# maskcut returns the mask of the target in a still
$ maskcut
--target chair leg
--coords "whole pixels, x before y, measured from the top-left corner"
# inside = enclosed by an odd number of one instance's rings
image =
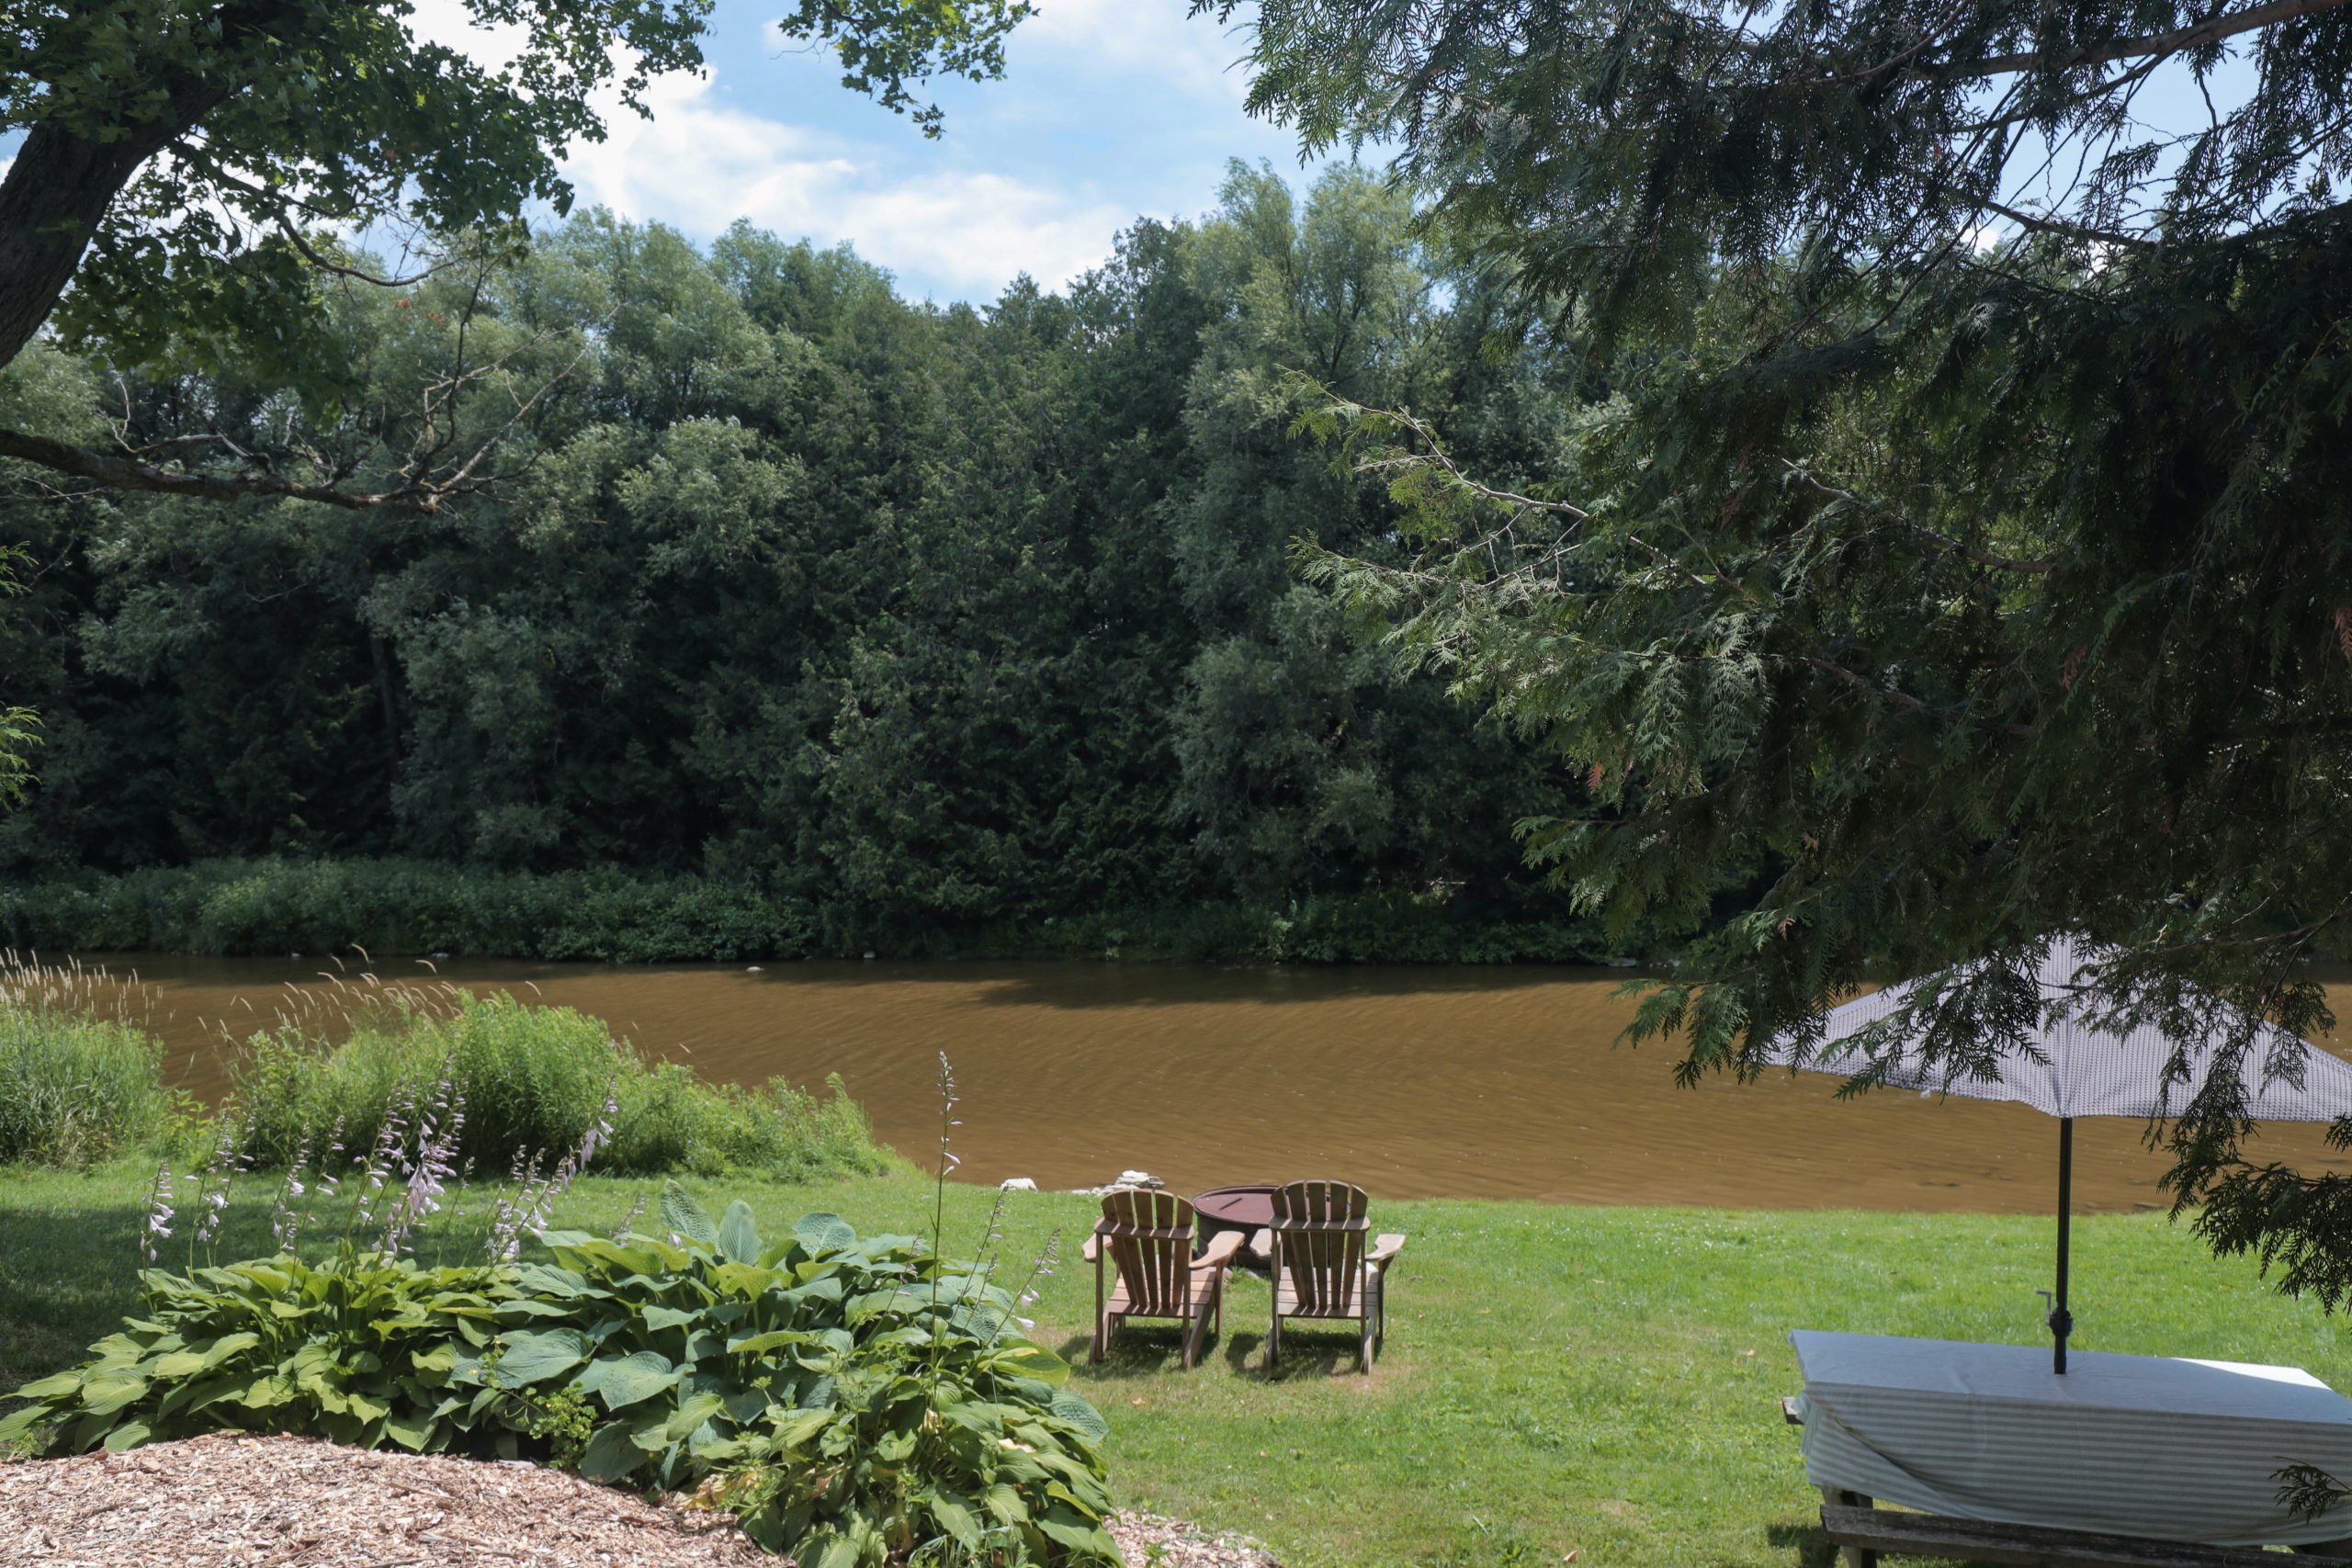
[[[1109,1325],[1106,1309],[1105,1288],[1102,1260],[1098,1251],[1096,1261],[1096,1301],[1094,1336],[1090,1354],[1090,1364],[1098,1364],[1103,1360],[1109,1334]]]
[[[1197,1303],[1187,1325],[1182,1350],[1181,1366],[1183,1370],[1190,1370],[1197,1364],[1201,1348],[1211,1312],[1211,1302],[1204,1299]]]

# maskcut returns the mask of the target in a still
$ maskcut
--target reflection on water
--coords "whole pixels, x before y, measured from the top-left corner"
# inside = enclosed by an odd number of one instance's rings
[[[964,1100],[956,1145],[970,1180],[1026,1176],[1051,1189],[1102,1183],[1126,1167],[1150,1170],[1179,1190],[1313,1175],[1345,1176],[1385,1196],[1513,1197],[1550,1201],[2023,1212],[2046,1209],[2053,1196],[2056,1124],[2029,1109],[1879,1093],[1840,1103],[1822,1075],[1676,1089],[1669,1050],[1611,1044],[1632,1005],[1614,995],[1623,975],[1566,967],[1294,969],[1111,964],[929,964],[790,963],[766,966],[609,966],[480,962],[442,963],[441,978],[594,1012],[652,1056],[684,1060],[707,1077],[813,1084],[839,1071],[888,1143],[925,1160],[938,1134],[933,1085],[940,1051],[953,1058]],[[217,1094],[226,1078],[219,1021],[241,1035],[295,997],[335,997],[320,961],[107,956],[108,965],[155,986],[149,1023],[172,1047],[175,1077],[200,1096]],[[2091,1120],[2077,1126],[2074,1190],[2081,1212],[2154,1205],[2162,1158],[2142,1148],[2138,1122]],[[2318,1127],[2286,1127],[2262,1137],[2265,1155],[2335,1168]],[[383,960],[383,976],[435,979],[413,961]]]

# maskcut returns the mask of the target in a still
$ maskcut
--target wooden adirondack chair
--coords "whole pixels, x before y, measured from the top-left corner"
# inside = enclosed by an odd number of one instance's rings
[[[1185,1327],[1181,1364],[1187,1370],[1196,1364],[1206,1332],[1221,1332],[1222,1288],[1227,1269],[1239,1251],[1242,1236],[1237,1231],[1219,1234],[1197,1258],[1193,1253],[1194,1211],[1192,1202],[1173,1194],[1144,1189],[1119,1189],[1102,1196],[1102,1219],[1084,1245],[1081,1255],[1095,1264],[1097,1293],[1095,1331],[1089,1360],[1100,1363],[1118,1325],[1130,1318],[1172,1319]],[[1106,1268],[1115,1271],[1115,1284],[1106,1280]]]
[[[1298,1181],[1277,1189],[1272,1199],[1274,1224],[1256,1235],[1254,1248],[1271,1260],[1274,1297],[1272,1321],[1267,1344],[1267,1367],[1271,1370],[1278,1359],[1284,1319],[1356,1321],[1360,1325],[1359,1369],[1367,1371],[1385,1337],[1385,1275],[1407,1240],[1403,1235],[1384,1234],[1369,1240],[1368,1195],[1354,1185],[1331,1181]]]

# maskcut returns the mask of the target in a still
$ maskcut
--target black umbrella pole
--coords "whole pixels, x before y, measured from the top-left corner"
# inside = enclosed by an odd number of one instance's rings
[[[2073,1150],[2073,1118],[2061,1118],[2055,1287],[2052,1310],[2048,1320],[2054,1340],[2053,1371],[2059,1375],[2066,1372],[2067,1342],[2073,1323],[2068,1309],[2068,1280],[2070,1240],[2071,1172]]]

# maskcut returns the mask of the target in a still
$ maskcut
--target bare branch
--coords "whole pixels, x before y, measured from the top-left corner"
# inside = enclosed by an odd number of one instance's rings
[[[1972,61],[1953,62],[1925,73],[1953,80],[2040,71],[2061,72],[2122,60],[2136,60],[2150,55],[2171,55],[2306,16],[2340,8],[2352,0],[2270,0],[2243,10],[2224,13],[2190,26],[2165,32],[2116,39],[2064,53],[2025,51]]]

